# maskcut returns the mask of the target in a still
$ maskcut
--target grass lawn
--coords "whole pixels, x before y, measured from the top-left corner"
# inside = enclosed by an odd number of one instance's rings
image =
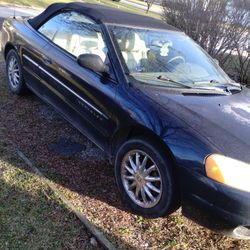
[[[56,0],[3,0],[2,2],[10,4],[14,4],[19,5],[41,8],[44,8],[50,4],[56,2],[70,2],[66,0],[54,1]]]
[[[159,14],[153,13],[149,12],[151,13],[146,14],[145,11],[132,6],[110,0],[86,0],[81,2],[86,2],[96,4],[103,4],[112,7],[121,9],[126,11],[130,11],[135,13],[143,15],[147,15],[151,17],[161,19],[161,17]],[[74,0],[59,0],[61,1],[53,0],[3,0],[3,2],[11,4],[22,5],[32,7],[44,8],[48,6],[50,4],[56,2],[71,2]]]
[[[81,224],[75,217],[60,201],[57,197],[48,187],[42,179],[31,173],[19,159],[15,157],[15,153],[8,147],[8,143],[1,139],[0,144],[0,233],[0,249],[92,249],[89,242],[90,237]]]
[[[161,5],[153,4],[150,9],[150,11],[153,10],[157,11],[161,11],[162,9]],[[143,6],[147,7],[147,3],[143,1],[137,0],[129,0],[127,1],[142,5]]]

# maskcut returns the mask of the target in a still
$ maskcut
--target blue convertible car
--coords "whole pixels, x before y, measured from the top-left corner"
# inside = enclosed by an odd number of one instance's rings
[[[68,4],[53,4],[36,18],[23,18],[19,17],[6,19],[3,24],[1,47],[4,52],[9,89],[15,94],[22,95],[29,89],[52,106],[72,124],[108,154],[111,161],[114,165],[117,184],[122,195],[135,212],[148,217],[157,217],[169,214],[181,206],[184,214],[198,221],[202,218],[214,225],[218,229],[240,238],[250,239],[250,90],[231,80],[213,59],[186,35],[175,28],[158,20],[102,6],[80,3]]]

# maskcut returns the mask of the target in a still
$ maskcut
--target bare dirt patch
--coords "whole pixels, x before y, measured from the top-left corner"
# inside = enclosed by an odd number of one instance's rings
[[[76,217],[60,200],[55,193],[51,190],[43,179],[30,172],[23,162],[18,158],[13,149],[5,140],[0,132],[0,233],[0,249],[82,249],[91,250],[98,249],[91,244],[92,237],[87,231],[80,221]],[[99,250],[100,245],[97,244]]]

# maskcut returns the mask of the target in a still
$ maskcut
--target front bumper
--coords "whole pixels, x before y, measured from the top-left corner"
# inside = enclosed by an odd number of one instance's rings
[[[215,230],[223,231],[230,227],[234,227],[243,226],[249,228],[250,226],[250,193],[241,191],[216,182],[202,175],[192,173],[188,170],[182,168],[181,173],[181,179],[183,203],[182,210],[183,208],[183,214],[201,224]]]

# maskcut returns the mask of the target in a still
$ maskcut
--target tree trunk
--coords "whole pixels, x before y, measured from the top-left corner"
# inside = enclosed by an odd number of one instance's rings
[[[151,7],[152,6],[154,1],[152,0],[148,0],[147,3],[147,8],[146,13],[148,14]]]

